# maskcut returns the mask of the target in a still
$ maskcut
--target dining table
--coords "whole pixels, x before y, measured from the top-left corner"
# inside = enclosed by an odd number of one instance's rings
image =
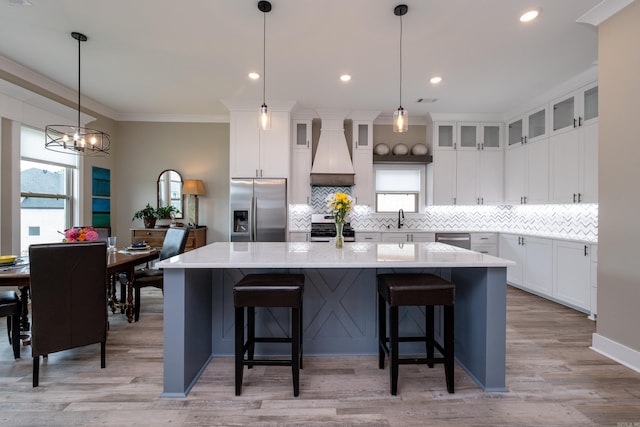
[[[129,250],[125,249],[107,252],[107,274],[106,281],[108,296],[108,303],[114,313],[117,305],[121,306],[127,317],[129,323],[133,322],[133,276],[136,267],[159,258],[160,251],[155,248],[145,250]],[[28,256],[17,257],[14,265],[0,267],[0,287],[19,287],[22,304],[21,329],[25,331],[30,331],[30,324],[28,314],[28,291],[30,283],[30,268]],[[118,302],[115,293],[115,284],[116,276],[121,273],[125,273],[129,279],[126,286],[126,302],[122,300],[125,298],[121,295],[121,301]]]

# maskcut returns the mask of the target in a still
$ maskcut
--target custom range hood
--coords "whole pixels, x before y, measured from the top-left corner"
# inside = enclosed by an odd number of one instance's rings
[[[310,179],[311,185],[320,186],[350,186],[354,185],[354,178],[355,174],[347,144],[344,131],[344,120],[347,114],[346,112],[328,111],[316,111],[321,119],[321,129],[316,152],[311,171]]]

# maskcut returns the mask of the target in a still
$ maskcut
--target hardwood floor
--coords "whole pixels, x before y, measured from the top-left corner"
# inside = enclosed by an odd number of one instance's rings
[[[107,345],[107,368],[100,370],[99,345],[53,354],[41,366],[40,387],[32,389],[30,347],[22,347],[22,359],[14,361],[6,336],[4,319],[0,321],[0,425],[179,425],[190,426],[213,425],[290,425],[471,426],[521,425],[586,426],[597,425],[640,426],[640,374],[613,362],[588,348],[596,325],[580,313],[510,287],[508,294],[507,359],[507,384],[509,393],[483,393],[460,368],[456,368],[456,393],[450,396],[446,391],[443,366],[400,366],[399,396],[389,395],[389,370],[378,370],[376,357],[305,357],[305,369],[301,372],[300,397],[293,399],[290,369],[285,367],[257,367],[246,371],[241,397],[235,397],[232,358],[214,359],[188,397],[181,399],[160,398],[162,387],[162,297],[158,290],[143,290],[144,302],[140,322],[128,325],[123,315],[109,315],[111,328]]]

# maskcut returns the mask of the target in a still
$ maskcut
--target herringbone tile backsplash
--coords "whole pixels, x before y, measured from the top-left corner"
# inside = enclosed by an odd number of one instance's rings
[[[429,231],[487,231],[506,232],[537,235],[549,237],[597,242],[598,230],[598,204],[579,204],[561,205],[540,205],[460,206],[428,206],[425,213],[405,215],[405,228]],[[312,187],[312,205],[289,205],[289,230],[294,231],[309,231],[311,222],[311,214],[327,212],[326,198],[330,193],[341,192],[350,193],[350,187]],[[356,231],[381,231],[398,226],[396,215],[374,214],[368,206],[356,205],[351,214],[351,223]]]

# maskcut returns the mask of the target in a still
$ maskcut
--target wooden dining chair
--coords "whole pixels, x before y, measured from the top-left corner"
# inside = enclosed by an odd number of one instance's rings
[[[105,241],[87,242],[43,244],[32,244],[29,249],[30,265],[30,286],[32,306],[32,326],[33,388],[39,385],[39,358],[57,352],[100,342],[101,352],[101,368],[105,368],[107,328],[107,296],[105,290],[107,263],[107,250]]]
[[[163,289],[163,272],[161,269],[149,268],[145,268],[135,271],[132,285],[135,291],[134,312],[134,319],[137,323],[139,319],[141,302],[140,288],[151,286],[159,289]],[[185,249],[189,233],[189,229],[176,227],[167,229],[159,257],[160,261],[183,253]],[[127,274],[121,273],[119,277],[122,284],[128,283]]]

